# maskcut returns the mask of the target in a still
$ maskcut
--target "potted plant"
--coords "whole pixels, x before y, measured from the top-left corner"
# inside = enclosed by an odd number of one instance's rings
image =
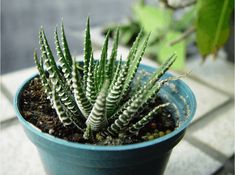
[[[175,55],[171,56],[159,69],[140,64],[141,58],[147,46],[149,35],[145,38],[143,43],[140,43],[143,32],[139,33],[133,45],[125,62],[121,59],[116,62],[119,33],[117,29],[110,58],[107,59],[108,42],[109,34],[107,34],[102,50],[100,60],[94,60],[90,36],[90,27],[88,18],[85,34],[84,62],[76,62],[71,56],[65,35],[63,23],[61,29],[61,42],[60,44],[57,29],[55,33],[55,44],[60,66],[57,65],[42,27],[39,33],[41,56],[39,60],[35,51],[34,56],[39,73],[31,77],[19,88],[14,100],[14,105],[18,118],[30,140],[36,145],[47,174],[60,175],[66,174],[71,175],[89,175],[93,174],[100,175],[121,175],[163,174],[167,162],[173,148],[182,138],[186,129],[193,117],[196,109],[196,102],[193,93],[185,83],[166,72],[176,59]]]

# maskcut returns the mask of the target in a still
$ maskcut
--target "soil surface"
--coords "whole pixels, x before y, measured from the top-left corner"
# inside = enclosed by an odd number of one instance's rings
[[[86,143],[91,143],[83,139],[83,133],[73,126],[63,126],[58,117],[55,111],[52,107],[43,90],[42,85],[39,78],[33,78],[22,93],[22,97],[20,103],[20,108],[22,115],[27,121],[31,123],[38,128],[43,132],[48,133],[56,137],[73,142]],[[141,130],[138,136],[132,137],[120,142],[120,139],[110,138],[109,137],[101,143],[93,143],[91,144],[109,145],[113,145],[128,144],[146,141],[147,140],[151,140],[169,133],[175,129],[176,125],[171,113],[166,108],[156,115],[152,121]],[[163,103],[159,97],[158,99],[150,104],[148,108],[142,111],[141,115],[145,114],[157,104]]]

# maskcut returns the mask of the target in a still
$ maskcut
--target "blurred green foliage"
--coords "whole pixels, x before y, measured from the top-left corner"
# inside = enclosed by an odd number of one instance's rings
[[[234,7],[233,0],[197,0],[192,6],[192,4],[188,7],[180,7],[181,12],[177,16],[178,8],[170,8],[169,4],[165,7],[163,6],[151,5],[145,4],[143,0],[140,1],[132,7],[132,16],[127,23],[119,25],[120,31],[121,32],[120,41],[122,44],[130,46],[141,29],[142,27],[146,35],[151,32],[148,49],[146,51],[146,55],[160,63],[164,62],[167,57],[173,53],[177,53],[177,60],[172,67],[177,70],[183,69],[188,52],[188,47],[196,45],[203,58],[210,54],[216,54],[219,48],[224,45],[229,35],[231,13]],[[182,36],[191,28],[191,32],[184,37]],[[107,27],[112,30],[116,28],[116,25]],[[183,38],[173,44],[171,43],[177,40],[181,37]],[[197,35],[190,35],[195,32]]]
[[[232,11],[234,7],[234,1],[232,0],[198,0],[197,3],[197,11],[196,28],[197,26],[196,37],[197,45],[200,52],[203,57],[207,56],[209,54],[216,54],[219,48],[224,45],[227,40],[229,36],[230,30],[230,19]]]

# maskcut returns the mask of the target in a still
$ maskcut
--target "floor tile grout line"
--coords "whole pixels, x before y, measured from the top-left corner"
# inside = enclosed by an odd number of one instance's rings
[[[229,109],[232,108],[234,105],[234,99],[231,98],[229,99],[228,100],[221,104],[216,108],[214,108],[206,113],[207,114],[202,115],[200,118],[195,121],[191,123],[187,130],[187,133],[191,133],[199,129],[205,127],[211,120],[213,116],[213,120],[221,116],[217,113],[220,111],[223,111],[227,109],[228,107]]]
[[[213,173],[213,175],[220,175],[225,174],[228,169],[229,171],[233,172],[234,175],[234,153],[233,155],[229,157],[226,161],[223,166],[222,166]]]
[[[234,99],[231,99],[218,107],[216,110],[212,110],[212,111],[204,115],[204,117],[202,117],[190,125],[186,132],[185,139],[186,141],[195,146],[208,155],[212,157],[217,160],[223,164],[228,158],[227,156],[210,146],[194,137],[192,134],[194,132],[200,129],[201,128],[206,127],[206,126],[212,118],[213,116],[213,119],[220,117],[220,113],[227,110],[233,108],[234,104]],[[219,114],[218,112],[219,110],[220,112]]]
[[[9,90],[8,92],[8,90],[2,82],[0,82],[1,89],[0,87],[0,89],[2,93],[3,93],[10,103],[12,106],[13,104],[13,96],[10,92]]]
[[[192,136],[190,136],[186,135],[184,140],[188,142],[199,149],[206,154],[211,157],[223,164],[225,163],[225,161],[230,157],[228,157],[224,154],[212,147],[203,142]]]
[[[12,125],[18,124],[18,120],[17,117],[13,117],[15,118],[10,118],[6,120],[0,122],[0,127],[1,131],[2,131],[8,128],[9,127],[14,126]]]
[[[221,89],[221,88],[216,87],[208,82],[197,77],[198,76],[192,75],[189,74],[188,76],[190,79],[202,84],[208,87],[221,93],[224,95],[228,96],[233,98],[234,96],[235,95],[231,93]]]
[[[1,120],[0,121],[0,125],[2,123],[6,123],[11,120],[18,117],[14,116],[16,115],[13,115],[5,119]]]

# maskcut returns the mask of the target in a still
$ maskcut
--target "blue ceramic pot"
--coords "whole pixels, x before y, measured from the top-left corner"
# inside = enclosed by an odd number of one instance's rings
[[[162,137],[153,140],[140,143],[120,146],[98,146],[86,144],[82,144],[69,142],[42,132],[24,119],[20,112],[19,105],[21,94],[31,79],[35,77],[34,75],[21,86],[15,96],[14,105],[17,116],[19,120],[22,124],[27,135],[32,142],[36,145],[47,174],[52,175],[145,175],[156,175],[163,174],[173,147],[181,140],[184,135],[185,131],[193,117],[196,109],[196,100],[190,88],[183,82],[181,80],[173,81],[168,85],[164,86],[160,92],[163,98],[171,102],[175,108],[174,111],[180,126],[172,132]],[[151,73],[151,72],[155,71],[155,68],[144,65],[140,65],[139,68]],[[163,78],[171,77],[170,73],[166,73]]]

